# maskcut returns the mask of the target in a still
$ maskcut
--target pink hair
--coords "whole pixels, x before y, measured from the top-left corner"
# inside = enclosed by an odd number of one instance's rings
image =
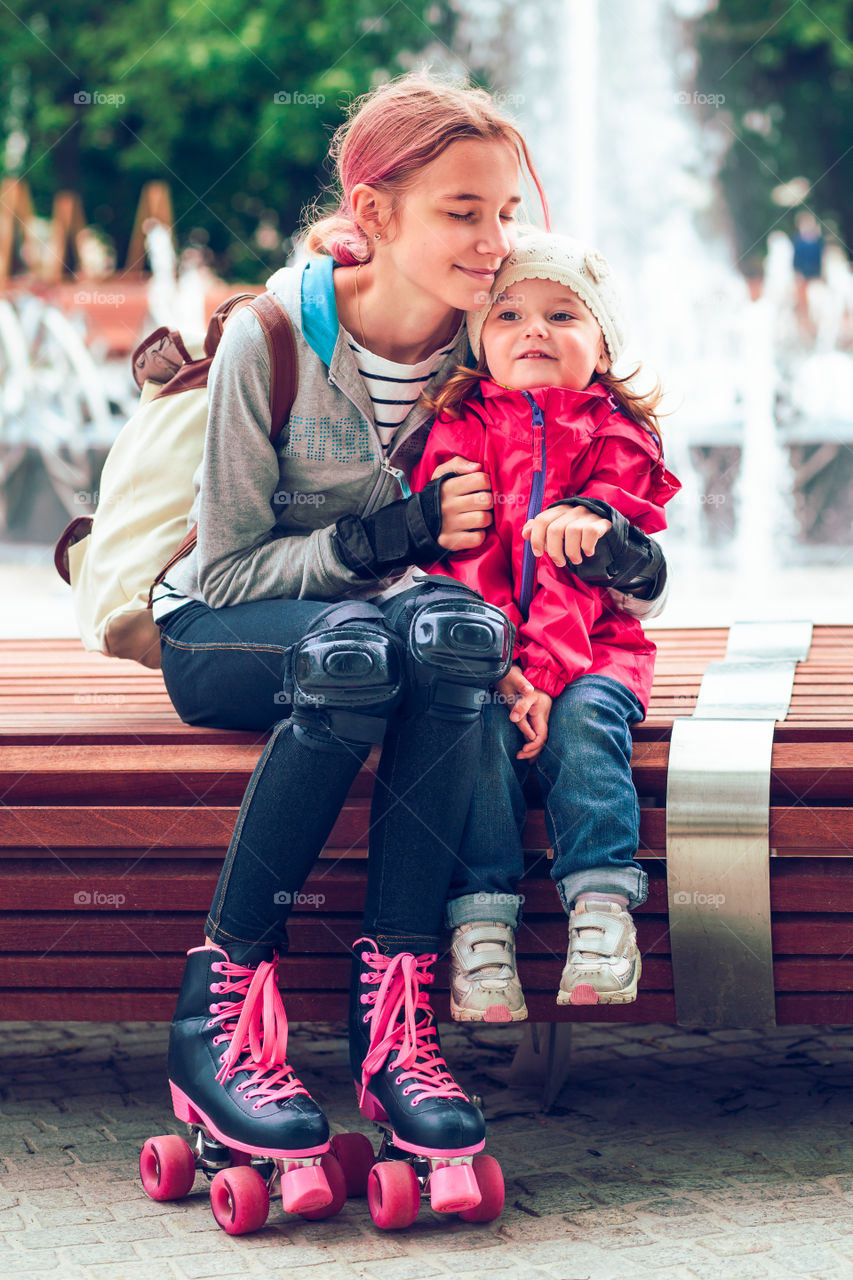
[[[365,183],[391,194],[395,202],[424,167],[435,159],[453,142],[464,138],[508,142],[526,167],[541,202],[546,227],[550,224],[547,202],[523,136],[514,124],[499,111],[493,99],[486,91],[437,79],[427,71],[406,73],[353,101],[347,120],[336,130],[329,148],[341,194],[337,209],[308,223],[305,243],[309,252],[331,255],[341,265],[355,265],[372,257],[372,244],[354,220],[349,197],[356,184]]]

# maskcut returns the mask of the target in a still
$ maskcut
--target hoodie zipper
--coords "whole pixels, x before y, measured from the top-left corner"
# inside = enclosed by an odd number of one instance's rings
[[[533,472],[527,514],[528,521],[534,518],[541,512],[544,494],[546,463],[545,422],[542,409],[528,392],[522,391],[524,396],[531,408],[533,433]],[[529,540],[524,546],[519,603],[519,609],[526,620],[533,594],[536,567],[536,560]]]

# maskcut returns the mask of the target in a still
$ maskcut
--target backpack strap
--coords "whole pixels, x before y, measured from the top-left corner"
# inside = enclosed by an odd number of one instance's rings
[[[256,315],[264,331],[270,354],[270,372],[271,442],[275,444],[285,424],[288,420],[296,397],[298,360],[292,328],[286,311],[275,295],[268,291],[252,299],[249,305]]]
[[[270,441],[274,446],[290,416],[297,389],[298,364],[295,340],[289,319],[283,305],[268,291],[260,295],[241,294],[229,299],[218,308],[211,320],[205,342],[208,359],[193,362],[194,368],[188,367],[182,380],[182,369],[157,395],[167,395],[206,384],[212,356],[220,340],[225,320],[231,312],[249,304],[254,311],[264,332],[268,348],[270,365],[270,400],[271,420]],[[198,524],[190,530],[154,580],[149,591],[148,608],[152,607],[153,589],[162,581],[173,566],[188,555],[197,544]]]

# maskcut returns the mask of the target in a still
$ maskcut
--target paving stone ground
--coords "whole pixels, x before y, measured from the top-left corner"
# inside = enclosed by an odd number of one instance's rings
[[[420,1280],[427,1277],[508,1280],[673,1280],[846,1279],[853,1276],[853,1028],[781,1028],[772,1032],[721,1031],[699,1034],[668,1027],[584,1025],[573,1030],[573,1073],[550,1114],[542,1114],[535,1092],[508,1088],[499,1079],[521,1030],[445,1028],[442,1044],[463,1085],[481,1094],[490,1123],[488,1149],[501,1160],[507,1182],[507,1207],[498,1222],[478,1227],[422,1209],[416,1225],[401,1233],[377,1232],[363,1200],[349,1201],[338,1218],[316,1224],[289,1218],[274,1204],[266,1228],[252,1236],[231,1238],[219,1229],[210,1213],[205,1180],[198,1175],[193,1193],[180,1203],[156,1204],[143,1195],[136,1164],[142,1143],[151,1134],[185,1131],[171,1114],[164,1071],[168,1027],[162,1024],[0,1023],[0,1276],[5,1280],[203,1280],[207,1277],[257,1277],[281,1280]],[[335,1130],[372,1127],[358,1122],[341,1025],[291,1027],[291,1060],[328,1111]]]

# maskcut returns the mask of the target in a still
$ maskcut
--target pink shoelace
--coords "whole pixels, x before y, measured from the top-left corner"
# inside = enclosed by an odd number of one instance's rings
[[[213,1037],[213,1044],[228,1042],[228,1048],[220,1059],[222,1064],[215,1078],[221,1083],[239,1072],[251,1072],[250,1077],[237,1086],[237,1090],[254,1099],[255,1110],[272,1101],[281,1101],[308,1092],[286,1061],[287,1041],[287,1019],[276,979],[275,962],[261,962],[255,970],[225,960],[211,964],[211,970],[223,975],[224,981],[211,984],[210,990],[223,995],[233,993],[244,998],[211,1005],[209,1027],[219,1024],[224,1034]]]
[[[379,988],[360,995],[360,1003],[373,1006],[372,1012],[364,1018],[370,1021],[370,1043],[362,1067],[362,1102],[370,1080],[384,1065],[392,1050],[397,1051],[393,1069],[400,1071],[396,1078],[398,1084],[409,1081],[403,1093],[417,1092],[412,1104],[416,1106],[423,1100],[442,1097],[467,1100],[467,1096],[454,1081],[440,1052],[427,991],[421,989],[433,981],[434,975],[427,967],[437,959],[437,955],[404,953],[389,957],[375,950],[365,950],[360,958],[372,968],[361,976],[361,981]],[[362,938],[356,943],[376,947],[371,939]]]

